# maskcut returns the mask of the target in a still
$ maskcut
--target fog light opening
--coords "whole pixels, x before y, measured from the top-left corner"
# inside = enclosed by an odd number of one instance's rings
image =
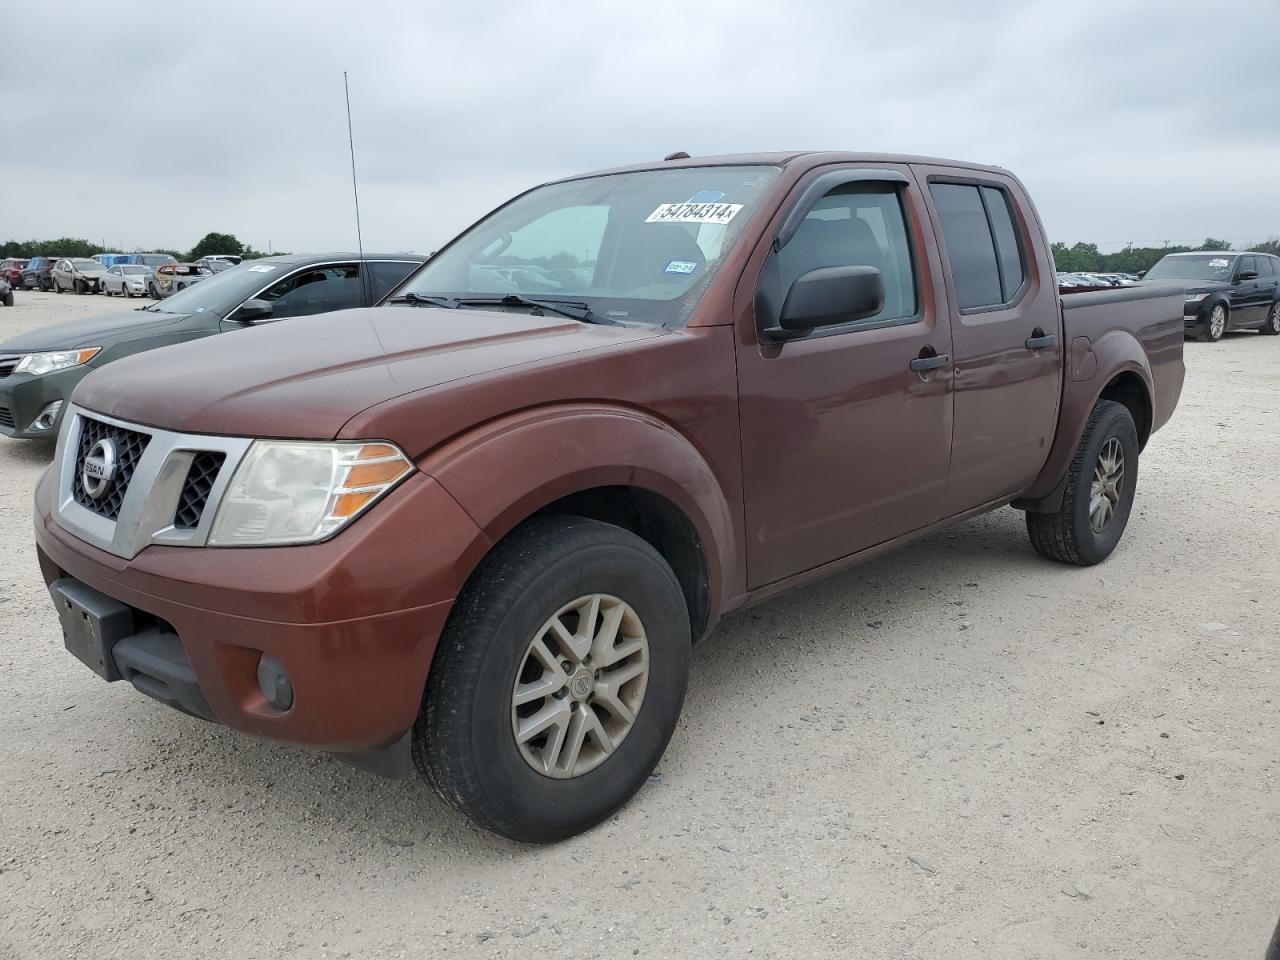
[[[46,405],[39,415],[27,428],[27,432],[42,432],[51,430],[56,420],[63,403],[62,399]]]
[[[278,711],[285,712],[292,708],[294,697],[292,685],[281,664],[271,656],[264,653],[259,662],[257,670],[257,677],[260,689],[266,700]]]

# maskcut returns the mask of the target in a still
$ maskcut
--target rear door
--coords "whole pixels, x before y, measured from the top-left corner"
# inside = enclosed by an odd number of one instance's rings
[[[927,196],[946,263],[954,371],[954,429],[945,515],[952,515],[1020,493],[1037,475],[1045,462],[1056,429],[1061,387],[1063,343],[1054,269],[1039,223],[1019,183],[998,173],[921,166],[914,169],[928,184]]]
[[[1271,304],[1273,284],[1271,277],[1271,272],[1263,262],[1266,257],[1242,256],[1235,264],[1235,282],[1231,288],[1234,315],[1231,319],[1231,325],[1241,324],[1252,326],[1262,323]],[[1236,297],[1239,296],[1239,307],[1235,307]],[[1251,273],[1257,275],[1247,279],[1243,278]]]
[[[819,566],[927,525],[941,515],[951,438],[951,381],[949,363],[916,372],[910,364],[922,356],[945,356],[951,350],[947,319],[935,307],[944,298],[939,262],[921,192],[904,165],[822,166],[801,180],[753,253],[736,295],[735,315],[741,317],[737,353],[749,588],[755,588]],[[876,266],[885,280],[885,306],[876,316],[814,331],[805,337],[780,344],[762,341],[757,327],[773,322],[793,279],[810,270],[841,265]],[[779,250],[782,226],[799,220],[798,226]]]

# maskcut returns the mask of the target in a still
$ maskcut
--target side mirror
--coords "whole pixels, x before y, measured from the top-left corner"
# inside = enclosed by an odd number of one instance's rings
[[[1237,279],[1240,282],[1257,279],[1259,275],[1256,271],[1248,270],[1239,273]]]
[[[838,266],[814,269],[803,274],[794,280],[784,300],[777,326],[761,331],[766,338],[776,342],[805,336],[815,328],[841,324],[877,315],[884,307],[885,293],[882,275],[878,268],[867,266]]]
[[[270,316],[273,311],[273,306],[269,301],[254,298],[246,301],[242,304],[237,313],[236,319],[241,322],[252,322]]]
[[[1148,271],[1142,270],[1138,271],[1136,275],[1138,279],[1143,279]]]

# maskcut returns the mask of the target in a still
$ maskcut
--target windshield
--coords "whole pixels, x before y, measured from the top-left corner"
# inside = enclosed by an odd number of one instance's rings
[[[192,285],[160,302],[144,309],[149,311],[179,314],[196,314],[210,312],[224,318],[244,301],[287,272],[288,268],[284,264],[259,261],[254,261],[237,266]]]
[[[79,270],[94,269],[98,269],[103,266],[97,261],[89,259],[75,259],[70,261],[72,267]]]
[[[709,166],[615,174],[556,183],[534,189],[501,208],[452,243],[395,293],[454,298],[497,299],[510,295],[587,304],[591,310],[614,320],[671,325],[683,323],[779,171],[771,166]]]
[[[1200,280],[1230,282],[1235,258],[1218,253],[1192,256],[1172,255],[1163,258],[1147,272],[1144,279]]]
[[[120,268],[124,274],[135,275],[145,275],[148,271],[146,267],[133,265],[125,265]]]

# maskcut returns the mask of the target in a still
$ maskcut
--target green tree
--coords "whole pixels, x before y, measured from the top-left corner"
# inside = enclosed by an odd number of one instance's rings
[[[1280,239],[1272,238],[1248,248],[1252,251],[1280,255]]]
[[[211,254],[226,254],[243,255],[244,246],[231,234],[212,232],[205,235],[191,250],[188,256],[189,260],[194,261]]]
[[[1232,247],[1231,243],[1227,241],[1219,240],[1209,237],[1204,240],[1200,249],[1208,251],[1230,251]]]

